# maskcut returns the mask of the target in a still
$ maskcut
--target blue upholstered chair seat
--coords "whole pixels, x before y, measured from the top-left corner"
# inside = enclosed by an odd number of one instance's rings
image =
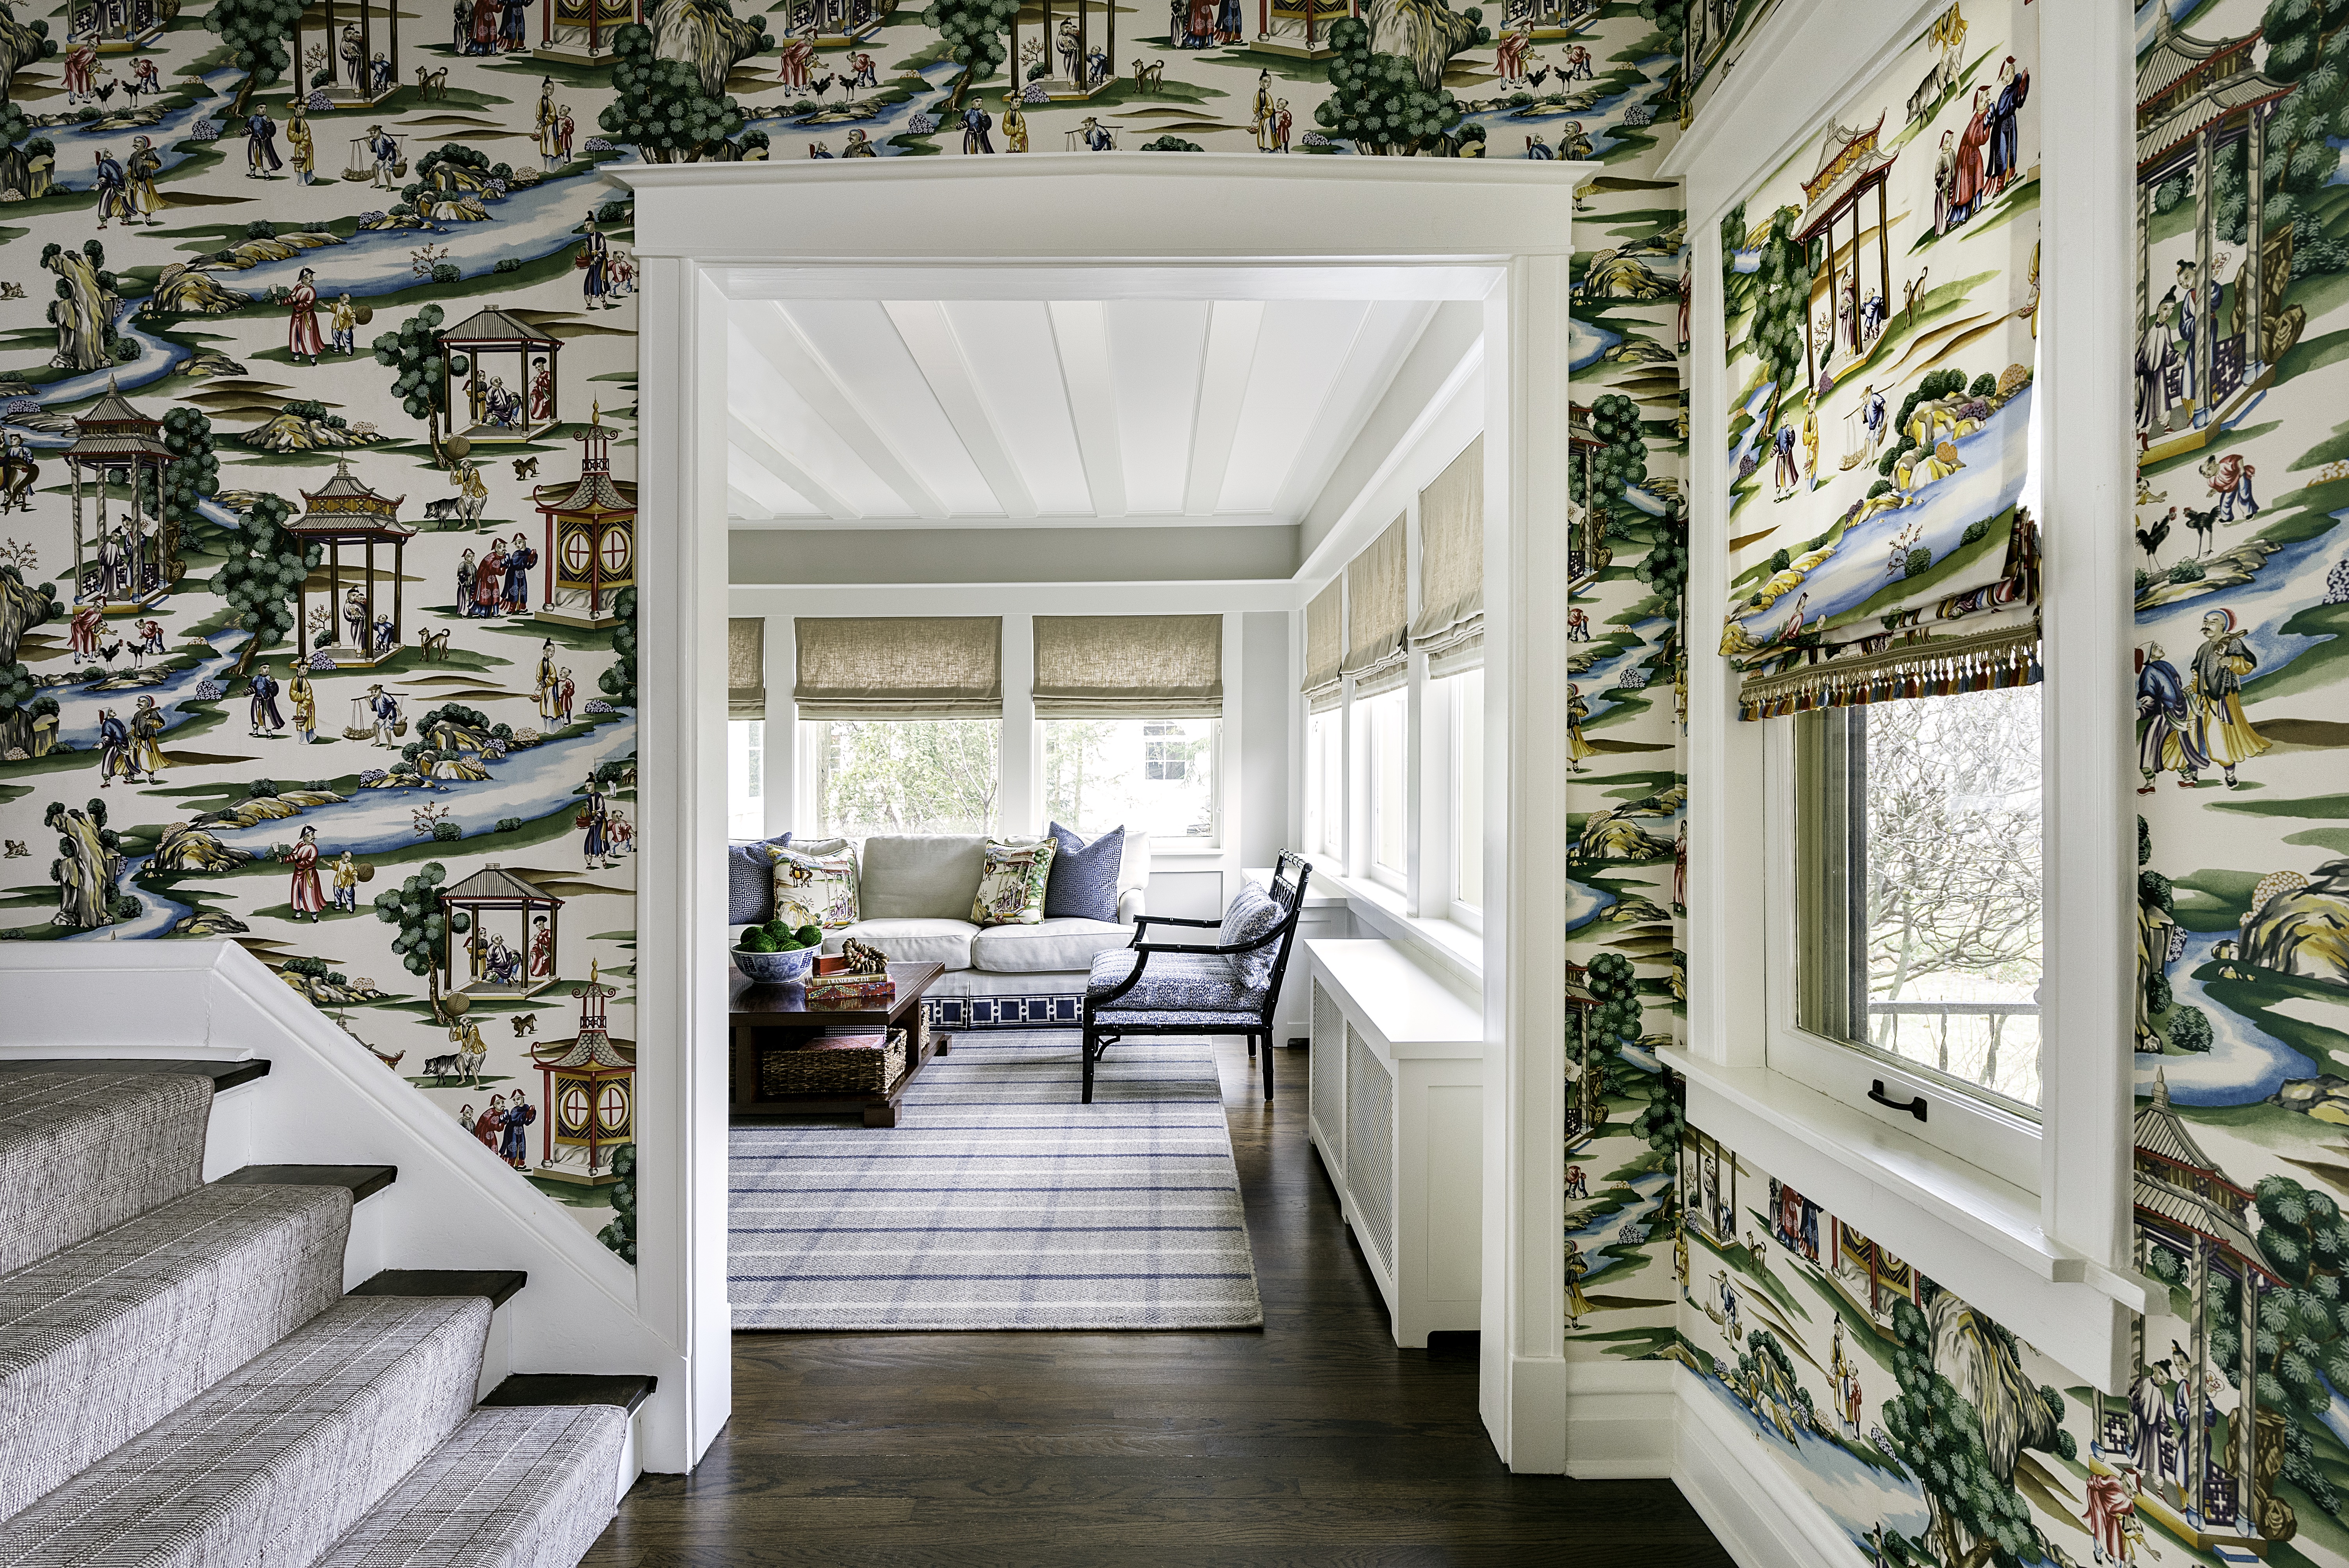
[[[1130,975],[1139,954],[1130,947],[1099,954],[1091,967],[1086,995],[1100,1002],[1096,1017],[1104,1024],[1133,1015],[1151,1015],[1150,1022],[1171,1021],[1161,1016],[1173,1013],[1215,1017],[1218,1021],[1257,1021],[1264,997],[1262,989],[1245,986],[1237,968],[1226,955],[1167,953],[1154,954],[1134,987],[1112,1000],[1099,1001]]]

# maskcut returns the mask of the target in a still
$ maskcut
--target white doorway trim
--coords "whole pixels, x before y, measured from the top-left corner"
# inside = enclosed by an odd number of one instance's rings
[[[688,1371],[657,1422],[648,1469],[689,1469],[724,1425],[730,1409],[730,1335],[727,1300],[724,838],[726,305],[736,297],[1263,298],[1350,290],[1353,298],[1478,298],[1486,315],[1487,818],[1485,1016],[1486,1020],[1482,1413],[1501,1458],[1519,1471],[1560,1471],[1567,1458],[1561,1262],[1565,785],[1566,485],[1573,191],[1596,165],[1381,158],[1048,154],[970,160],[906,158],[804,164],[632,165],[607,172],[634,190],[643,295],[639,353],[639,1021],[643,1161],[639,1168],[639,1289],[644,1315],[678,1346]]]

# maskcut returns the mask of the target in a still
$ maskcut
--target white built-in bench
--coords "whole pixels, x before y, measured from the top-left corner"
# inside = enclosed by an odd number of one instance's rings
[[[1305,943],[1311,982],[1309,1135],[1340,1195],[1344,1214],[1388,1304],[1398,1346],[1423,1348],[1430,1333],[1479,1328],[1484,1041],[1481,1011],[1395,943],[1379,940],[1317,940]]]

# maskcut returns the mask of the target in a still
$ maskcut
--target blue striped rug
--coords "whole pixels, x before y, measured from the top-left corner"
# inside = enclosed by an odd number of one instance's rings
[[[903,1100],[899,1127],[885,1130],[808,1123],[736,1126],[731,1131],[730,1293],[735,1328],[812,1330],[1195,1329],[1259,1327],[1262,1315],[1212,1046],[1200,1039],[1143,1039],[1112,1046],[1098,1068],[1094,1104],[1080,1104],[1081,1062],[1076,1031],[987,1031],[956,1035],[950,1054],[926,1066]]]

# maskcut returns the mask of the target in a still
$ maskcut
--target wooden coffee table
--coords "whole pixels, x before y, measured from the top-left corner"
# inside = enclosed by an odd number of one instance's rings
[[[918,1009],[925,992],[946,972],[937,963],[892,963],[888,969],[896,995],[887,1005],[859,1002],[810,1006],[802,985],[757,983],[736,972],[730,976],[729,1009],[732,1042],[730,1111],[734,1116],[757,1116],[861,1113],[866,1127],[891,1128],[897,1124],[898,1104],[907,1085],[931,1056],[947,1054],[947,1036],[935,1033],[926,1044],[910,1045],[905,1070],[885,1090],[864,1094],[812,1093],[761,1099],[760,1058],[764,1053],[792,1048],[795,1040],[843,1026],[907,1030],[909,1042],[921,1041]]]

